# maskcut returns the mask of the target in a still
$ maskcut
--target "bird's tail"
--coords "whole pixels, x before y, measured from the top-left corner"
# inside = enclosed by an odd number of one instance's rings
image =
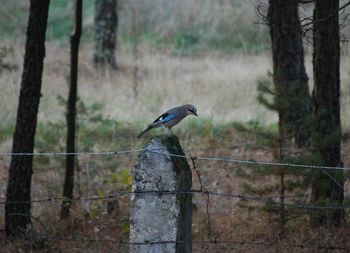
[[[142,137],[145,133],[151,130],[154,126],[151,125],[149,126],[139,134],[137,135],[137,139],[138,138]]]

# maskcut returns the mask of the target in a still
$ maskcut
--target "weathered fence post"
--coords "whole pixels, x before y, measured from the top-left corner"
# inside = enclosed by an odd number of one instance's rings
[[[184,155],[178,139],[175,135],[162,135],[154,138],[149,141],[144,148],[151,151],[143,151],[139,154],[137,162],[132,171],[133,182],[131,191],[136,192],[131,195],[130,228],[130,253],[142,253],[146,252],[159,253],[188,253],[192,251],[191,240],[192,208],[192,196],[189,192],[191,191],[192,177],[190,168],[185,158],[174,156],[168,154]]]

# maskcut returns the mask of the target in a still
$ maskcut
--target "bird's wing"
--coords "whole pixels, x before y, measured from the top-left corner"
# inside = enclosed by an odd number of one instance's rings
[[[165,123],[170,121],[176,118],[177,117],[176,114],[172,113],[165,113],[163,114],[156,119],[151,125],[155,125]]]

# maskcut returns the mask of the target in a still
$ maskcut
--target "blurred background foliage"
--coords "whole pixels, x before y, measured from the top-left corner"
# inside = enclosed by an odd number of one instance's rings
[[[163,0],[126,0],[118,1],[119,26],[118,35],[120,41],[129,42],[134,40],[136,36],[154,45],[162,47],[172,47],[177,50],[192,51],[213,49],[234,52],[240,51],[248,53],[265,51],[269,46],[269,39],[266,25],[251,25],[255,23],[261,23],[256,14],[254,1],[243,1],[239,0],[223,1],[200,0],[188,1],[175,0],[171,1]],[[19,1],[3,0],[0,12],[0,40],[25,39],[25,33],[29,1]],[[68,36],[72,28],[72,13],[74,8],[72,1],[52,1],[50,5],[47,35],[47,40],[68,40]],[[94,0],[84,0],[83,42],[91,41],[93,36],[93,30]],[[137,27],[136,33],[133,26]]]

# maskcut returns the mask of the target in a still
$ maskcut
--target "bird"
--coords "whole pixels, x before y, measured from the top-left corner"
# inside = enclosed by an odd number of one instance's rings
[[[187,104],[179,106],[170,109],[156,119],[155,119],[153,123],[147,126],[141,133],[137,135],[137,138],[139,138],[145,134],[147,132],[154,128],[161,127],[165,127],[169,129],[170,129],[181,121],[186,117],[189,115],[199,116],[197,114],[197,110],[195,106],[191,104]]]

